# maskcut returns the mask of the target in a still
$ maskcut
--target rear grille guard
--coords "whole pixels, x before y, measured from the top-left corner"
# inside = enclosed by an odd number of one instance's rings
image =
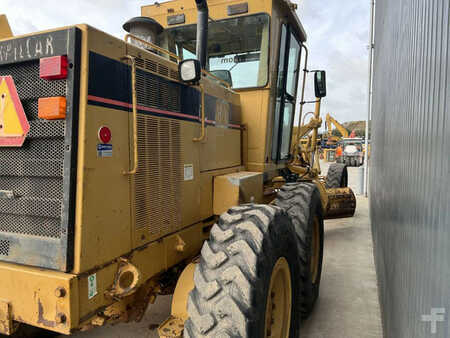
[[[74,201],[76,175],[76,141],[78,118],[79,56],[81,32],[75,28],[36,36],[31,38],[37,41],[41,35],[44,40],[50,35],[54,42],[54,55],[68,55],[69,61],[72,65],[67,80],[47,81],[39,78],[39,58],[31,58],[25,61],[16,63],[0,62],[0,75],[12,75],[30,125],[30,131],[22,148],[0,148],[0,190],[12,191],[15,198],[0,198],[0,261],[5,261],[63,271],[72,269],[73,253],[73,230],[74,206],[70,203]],[[38,98],[64,95],[67,99],[68,107],[66,120],[47,121],[38,119]],[[11,41],[19,47],[25,38]]]

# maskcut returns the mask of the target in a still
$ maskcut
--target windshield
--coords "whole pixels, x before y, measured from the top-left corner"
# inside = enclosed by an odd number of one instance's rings
[[[269,27],[270,18],[267,14],[254,15],[209,22],[208,49],[208,70],[220,78],[231,83],[233,88],[237,89],[242,88],[261,87],[266,85],[268,80]],[[196,25],[187,25],[166,30],[167,43],[171,51],[178,54],[183,59],[195,58],[196,44]]]

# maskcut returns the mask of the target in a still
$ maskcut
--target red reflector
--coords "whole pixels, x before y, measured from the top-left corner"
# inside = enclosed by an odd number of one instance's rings
[[[109,143],[111,141],[112,135],[111,130],[107,127],[104,126],[99,129],[98,136],[101,142],[107,144],[105,143]]]
[[[68,70],[68,63],[67,56],[59,56],[44,58],[40,59],[40,78],[48,80],[52,80],[65,79],[67,78]]]

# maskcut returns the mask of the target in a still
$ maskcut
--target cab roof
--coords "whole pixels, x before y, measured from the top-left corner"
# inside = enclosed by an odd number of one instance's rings
[[[209,16],[214,20],[219,20],[228,18],[261,13],[267,13],[272,16],[272,11],[275,4],[281,7],[287,14],[291,22],[295,23],[297,33],[301,41],[304,42],[307,40],[307,35],[303,26],[296,12],[297,5],[288,0],[208,0],[208,4],[210,11]],[[154,4],[141,7],[141,15],[150,17],[156,20],[165,28],[183,25],[196,24],[197,20],[197,9],[194,0],[174,0],[162,3],[155,2]],[[230,7],[238,5],[247,5],[247,11],[237,14],[229,14]],[[173,18],[180,15],[180,23],[176,25],[168,25],[169,18]]]

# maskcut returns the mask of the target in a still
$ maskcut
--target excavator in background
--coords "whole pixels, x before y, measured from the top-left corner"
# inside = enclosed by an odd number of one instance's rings
[[[342,163],[348,166],[358,167],[364,164],[364,157],[363,140],[356,137],[356,131],[354,130],[349,134],[348,130],[340,123],[329,114],[326,115],[326,127],[328,131],[328,138],[326,142],[323,142],[326,144],[323,151],[325,160],[329,162],[337,161],[335,162]],[[341,137],[333,135],[332,130],[333,124],[341,135]]]
[[[343,138],[349,138],[349,133],[347,129],[329,114],[327,114],[326,117],[325,125],[327,132],[327,138],[323,140],[322,146],[324,158],[327,162],[332,162],[336,161],[339,156],[342,155],[342,149],[338,149],[338,142]],[[341,137],[333,135],[332,130],[333,132],[333,124],[341,135]]]
[[[77,331],[120,322],[140,321],[158,295],[173,294],[170,317],[159,326],[160,337],[298,337],[302,318],[310,315],[319,295],[322,267],[325,218],[354,216],[357,201],[348,184],[347,168],[344,164],[332,163],[325,178],[320,171],[317,135],[321,125],[320,106],[326,95],[326,71],[308,71],[307,35],[296,13],[296,5],[288,0],[177,0],[141,7],[141,16],[127,21],[123,27],[128,32],[124,41],[84,24],[13,37],[4,19],[0,20],[0,95],[5,104],[5,126],[10,129],[14,122],[21,136],[0,135],[0,334],[21,336],[21,323],[67,335]],[[300,122],[302,114],[307,74],[314,74],[315,108],[308,123],[301,124],[292,143],[297,93],[301,87]],[[301,55],[305,61],[302,88],[299,84]],[[309,139],[303,147],[298,146],[302,137]]]
[[[339,141],[343,138],[349,138],[349,133],[347,129],[329,114],[327,114],[326,117],[326,128],[328,132],[328,135],[327,144],[336,146]],[[333,125],[334,125],[341,135],[341,137],[338,136],[334,136],[332,132],[333,130]]]

